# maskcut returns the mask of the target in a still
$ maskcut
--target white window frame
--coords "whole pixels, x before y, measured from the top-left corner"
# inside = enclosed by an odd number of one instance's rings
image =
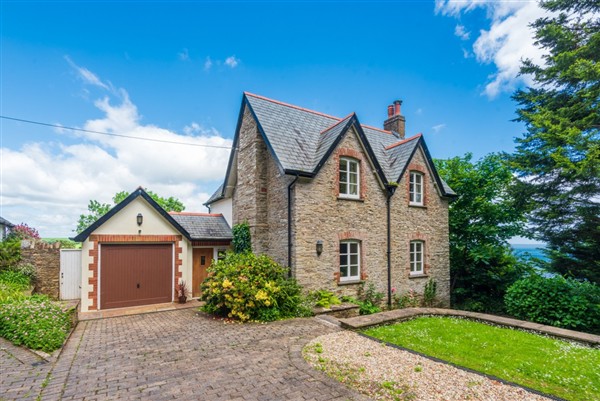
[[[339,264],[340,282],[356,281],[360,281],[361,263],[361,245],[360,241],[354,240],[345,240],[340,242],[340,247],[339,251],[340,255]],[[351,263],[351,256],[356,256],[357,263],[355,264]],[[346,267],[347,276],[342,276],[342,267]],[[353,266],[356,266],[356,275],[351,275],[351,271]],[[346,260],[346,264],[342,266],[342,257],[345,256]],[[352,245],[356,245],[356,252],[351,252]],[[346,252],[342,252],[342,244],[346,245]]]
[[[410,171],[409,184],[409,204],[411,205],[424,206],[424,185],[425,177],[423,173],[418,171]],[[420,198],[417,201],[417,196]]]
[[[421,240],[414,240],[410,242],[409,254],[410,268],[410,275],[421,275],[425,274],[424,270],[425,260],[424,262],[425,254],[425,242]]]
[[[341,157],[339,165],[339,196],[343,198],[360,199],[360,161],[356,159],[352,158],[345,157]],[[356,194],[350,194],[350,185],[356,185]],[[350,181],[350,175],[356,175],[356,184],[352,184]],[[350,166],[352,164],[356,165],[356,172],[350,172]],[[346,180],[342,182],[342,173],[346,173]],[[345,165],[343,169],[343,164]]]

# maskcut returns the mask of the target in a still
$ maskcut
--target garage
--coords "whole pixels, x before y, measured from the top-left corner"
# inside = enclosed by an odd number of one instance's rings
[[[100,309],[107,309],[170,302],[172,301],[173,265],[173,244],[102,244],[100,248]]]

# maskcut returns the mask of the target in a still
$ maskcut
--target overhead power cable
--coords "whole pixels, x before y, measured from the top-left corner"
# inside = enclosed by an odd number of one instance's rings
[[[210,148],[226,149],[230,150],[231,146],[225,146],[202,144],[198,144],[181,142],[141,137],[97,131],[65,126],[23,119],[0,115],[1,119],[9,120],[31,124],[56,128],[81,132],[117,137],[140,140],[163,143]]]

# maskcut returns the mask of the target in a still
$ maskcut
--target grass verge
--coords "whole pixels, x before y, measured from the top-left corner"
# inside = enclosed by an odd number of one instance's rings
[[[540,391],[573,401],[585,401],[596,399],[600,393],[600,350],[519,330],[497,327],[465,319],[441,317],[423,317],[401,323],[364,330],[365,334],[384,341],[484,373]]]

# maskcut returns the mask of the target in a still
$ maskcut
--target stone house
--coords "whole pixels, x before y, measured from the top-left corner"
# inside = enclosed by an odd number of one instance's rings
[[[244,92],[231,154],[224,182],[205,204],[213,212],[222,214],[231,225],[247,221],[251,230],[253,251],[270,255],[278,263],[290,267],[290,273],[306,290],[327,289],[341,295],[355,295],[362,282],[373,282],[378,290],[390,295],[393,287],[401,294],[413,289],[420,294],[429,279],[436,280],[438,300],[449,306],[449,266],[448,203],[456,195],[438,175],[422,134],[405,138],[405,119],[401,112],[401,102],[397,101],[388,107],[383,129],[362,125],[355,113],[340,118]]]
[[[3,240],[10,234],[11,230],[14,226],[15,225],[9,222],[9,221],[1,217],[0,218],[0,241]]]

